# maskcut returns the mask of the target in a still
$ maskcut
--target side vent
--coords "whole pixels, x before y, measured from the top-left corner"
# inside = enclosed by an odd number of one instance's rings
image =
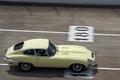
[[[93,59],[94,57],[94,53],[91,53],[92,57]]]

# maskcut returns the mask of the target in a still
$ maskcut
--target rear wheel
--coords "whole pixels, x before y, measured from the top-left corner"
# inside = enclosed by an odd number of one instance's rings
[[[71,70],[75,72],[79,72],[83,70],[85,68],[84,65],[76,63],[77,64],[72,64],[70,67]]]
[[[19,63],[19,67],[21,70],[26,72],[32,70],[33,66],[31,63],[21,62],[23,63]]]

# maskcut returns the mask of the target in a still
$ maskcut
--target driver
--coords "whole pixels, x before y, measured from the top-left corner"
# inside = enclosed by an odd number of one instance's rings
[[[47,56],[46,51],[42,49],[37,49],[39,50],[36,50],[37,55],[40,56]]]

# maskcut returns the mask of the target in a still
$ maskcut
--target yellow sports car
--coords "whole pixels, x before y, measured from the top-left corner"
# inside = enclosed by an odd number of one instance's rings
[[[95,54],[93,53],[85,47],[84,46],[72,45],[55,45],[52,43],[47,39],[31,39],[23,42],[17,43],[19,44],[14,45],[6,50],[5,49],[6,54],[4,55],[4,59],[8,61],[12,64],[18,65],[22,71],[29,71],[34,67],[43,67],[60,68],[70,68],[72,71],[79,72],[88,67],[96,64],[95,61]]]

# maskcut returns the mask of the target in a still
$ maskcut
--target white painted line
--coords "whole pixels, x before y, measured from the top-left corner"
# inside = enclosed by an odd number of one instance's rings
[[[108,68],[102,67],[98,67],[99,70],[120,70],[120,68]]]
[[[10,64],[0,63],[0,66],[18,66],[16,65]]]
[[[96,67],[98,68],[94,67],[92,69],[104,70],[120,70],[120,68],[113,68],[101,67]]]
[[[9,66],[9,64],[7,64],[1,63],[0,66]]]
[[[30,30],[21,30],[9,29],[0,29],[0,31],[9,32],[25,32],[38,33],[46,33],[50,34],[48,33],[59,34],[68,34],[70,32],[65,32],[53,31],[42,31]],[[98,33],[94,33],[94,35],[101,36],[120,36],[120,34],[108,34]]]
[[[120,36],[120,34],[106,34],[98,33],[94,33],[94,35],[101,36]]]
[[[52,31],[42,31],[30,30],[20,30],[8,29],[0,29],[0,31],[13,32],[25,32],[38,33],[52,33],[56,34],[54,33],[61,34],[68,34],[68,32],[64,32]]]

